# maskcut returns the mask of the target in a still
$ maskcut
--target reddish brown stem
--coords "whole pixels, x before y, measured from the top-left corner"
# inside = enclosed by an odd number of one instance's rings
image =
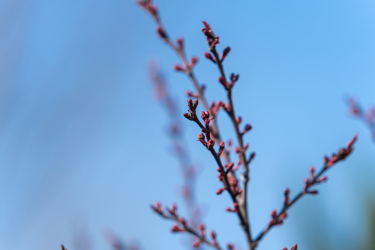
[[[227,112],[234,127],[240,151],[240,160],[244,170],[242,175],[243,191],[239,199],[240,212],[245,219],[245,223],[243,227],[246,233],[247,242],[248,242],[249,249],[254,249],[253,246],[254,245],[251,237],[250,222],[248,214],[247,203],[247,189],[249,178],[249,163],[246,159],[243,140],[243,134],[239,131],[239,127],[236,121],[235,111],[232,98],[232,91],[231,87],[227,87],[226,90],[227,100],[228,98],[229,109]],[[214,46],[211,52],[213,53],[214,57],[222,78],[227,82],[222,63],[216,50]]]

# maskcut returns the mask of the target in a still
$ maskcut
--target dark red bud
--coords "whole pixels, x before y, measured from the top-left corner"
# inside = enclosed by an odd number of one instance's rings
[[[227,163],[226,168],[228,172],[231,171],[232,167],[233,169],[234,163],[232,162],[228,164]]]
[[[175,64],[173,68],[174,68],[175,71],[183,71],[181,72],[185,71],[180,65],[176,64]]]
[[[284,190],[284,194],[285,196],[289,195],[290,191],[288,188],[285,188]]]
[[[242,120],[240,116],[236,118],[236,123],[239,125],[240,124]]]
[[[150,4],[149,3],[147,8],[151,15],[156,16],[157,14],[157,10],[155,5]]]
[[[208,118],[205,112],[203,110],[201,113],[201,117],[204,121],[207,117]]]
[[[245,133],[251,130],[252,126],[249,124],[247,124],[244,129],[243,133]]]
[[[204,53],[205,58],[213,62],[214,63],[216,63],[211,54],[207,52]]]
[[[183,50],[183,38],[177,38],[176,41],[178,45],[178,49],[181,50]]]
[[[323,182],[327,181],[327,176],[324,176],[320,178],[319,177],[318,182]]]
[[[272,218],[276,218],[277,214],[276,210],[272,210],[270,214]]]
[[[195,99],[194,102],[194,108],[197,108],[198,104],[198,99]]]
[[[178,220],[182,225],[185,225],[186,223],[184,219],[185,218],[179,217]]]
[[[188,106],[190,109],[194,108],[192,99],[189,99],[187,100]]]
[[[254,159],[256,154],[255,153],[254,151],[250,156],[249,162],[250,162]]]
[[[226,57],[230,50],[230,47],[227,46],[223,51],[221,59],[221,61],[223,61],[225,57]]]
[[[197,63],[198,59],[197,57],[193,56],[190,61],[190,66],[191,68]]]
[[[229,250],[233,250],[234,249],[234,245],[232,243],[228,243],[227,247],[228,247]]]
[[[189,91],[185,91],[185,95],[187,95],[188,97],[192,97],[195,98],[199,96],[195,94],[193,94],[193,93]]]
[[[193,248],[198,248],[200,246],[201,242],[202,241],[196,241],[192,243]]]
[[[183,115],[186,119],[191,120],[192,120],[192,118],[190,114],[188,113],[183,113]]]
[[[297,250],[297,244],[293,245],[295,246],[292,246],[291,250]]]
[[[309,172],[313,174],[315,171],[315,169],[312,165],[309,169]]]
[[[158,26],[157,29],[156,29],[159,36],[164,39],[167,38],[166,34],[162,27],[160,26]]]
[[[216,239],[216,235],[214,231],[212,229],[210,232],[210,235],[212,239]]]
[[[222,193],[225,189],[226,188],[221,188],[217,190],[216,193],[218,195]]]
[[[355,134],[353,138],[347,143],[347,147],[349,148],[353,147],[352,146],[355,142],[357,140],[358,134]]]
[[[180,232],[184,230],[180,228],[179,228],[177,224],[174,224],[171,229],[172,232]]]
[[[220,77],[219,75],[218,80],[224,87],[226,87],[226,83],[225,79],[221,76]]]
[[[204,140],[205,138],[204,134],[203,133],[199,133],[201,134],[198,134],[198,139],[200,140]]]

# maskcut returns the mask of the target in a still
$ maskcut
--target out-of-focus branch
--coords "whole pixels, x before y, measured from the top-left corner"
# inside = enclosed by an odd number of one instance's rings
[[[375,108],[374,106],[367,109],[369,110],[365,111],[364,111],[360,104],[352,98],[349,98],[347,102],[348,104],[350,115],[358,119],[363,121],[363,122],[370,130],[372,137],[372,138],[375,143]]]
[[[184,50],[184,43],[182,38],[176,39],[176,44],[172,42],[168,35],[166,30],[160,20],[156,6],[152,4],[150,0],[140,0],[136,3],[147,12],[153,18],[157,25],[156,31],[159,36],[178,56],[183,64],[183,66],[175,65],[174,68],[177,72],[178,71],[185,73],[191,81],[195,89],[196,93],[192,93],[187,90],[187,96],[198,98],[204,106],[205,110],[209,110],[211,116],[213,116],[212,111],[204,96],[205,85],[200,85],[194,73],[193,72],[193,68],[197,62],[198,59],[196,57],[192,57],[189,61],[185,55]],[[216,121],[212,122],[213,129],[213,133],[216,143],[222,142]],[[223,152],[223,156],[228,164],[230,161],[229,156],[227,152]]]

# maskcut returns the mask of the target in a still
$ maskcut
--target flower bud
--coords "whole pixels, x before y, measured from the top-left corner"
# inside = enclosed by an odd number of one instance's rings
[[[187,100],[188,106],[190,109],[194,108],[192,99],[189,99]]]
[[[291,250],[297,250],[297,244],[293,245],[295,246],[292,246]]]
[[[205,140],[205,137],[203,133],[199,133],[201,134],[198,134],[198,139],[201,140]]]
[[[174,66],[174,70],[177,71],[181,71],[181,72],[185,71],[180,65],[176,64]]]
[[[247,124],[244,129],[243,133],[245,133],[251,130],[252,126],[249,124]]]
[[[194,102],[194,108],[197,108],[198,104],[198,99],[195,99]]]
[[[226,46],[228,47],[224,47],[226,48],[224,49],[221,57],[221,61],[223,61],[229,52],[230,51],[230,47]]]
[[[190,61],[190,66],[191,68],[197,63],[198,59],[197,57],[193,56]]]
[[[183,38],[177,38],[176,41],[178,45],[178,50],[183,50]]]
[[[161,26],[158,26],[157,29],[156,28],[158,34],[161,38],[166,39],[167,37],[165,32]]]
[[[216,63],[211,54],[207,52],[204,53],[205,58],[210,60],[215,63]]]

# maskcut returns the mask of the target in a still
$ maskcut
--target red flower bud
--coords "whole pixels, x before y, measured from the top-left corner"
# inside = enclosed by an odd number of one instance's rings
[[[210,235],[212,239],[216,239],[216,235],[214,231],[212,229],[210,232]]]
[[[193,120],[192,116],[188,113],[184,113],[183,115],[186,119],[191,120]]]
[[[358,135],[356,133],[353,138],[347,143],[347,148],[351,148],[353,144],[354,144],[357,139]]]
[[[297,244],[293,245],[295,246],[292,246],[291,250],[297,250]]]
[[[190,109],[194,108],[192,99],[189,99],[187,100],[188,106]]]
[[[216,193],[218,195],[222,193],[225,189],[226,188],[221,188],[217,190]]]
[[[210,60],[214,63],[216,63],[211,54],[207,52],[205,52],[204,55],[206,59]]]
[[[229,52],[230,51],[230,47],[227,46],[227,48],[226,46],[223,52],[221,57],[221,61],[223,61]]]
[[[196,241],[192,243],[193,248],[198,248],[200,246],[201,242],[202,241]]]
[[[177,71],[182,71],[182,72],[186,70],[184,69],[179,65],[177,64],[174,65],[174,70]]]
[[[183,50],[183,38],[177,38],[176,41],[178,45],[178,49],[181,50]]]
[[[195,94],[194,94],[191,92],[187,90],[186,92],[185,90],[185,95],[189,97],[197,98],[199,96]]]
[[[233,250],[234,249],[234,245],[232,243],[228,243],[227,247],[228,247],[229,250]]]
[[[327,176],[322,176],[324,177],[320,177],[318,180],[318,182],[325,182],[327,180]]]
[[[157,29],[156,28],[158,34],[161,38],[166,39],[167,37],[165,32],[161,26],[158,26]]]
[[[270,214],[272,218],[276,218],[277,214],[276,210],[272,210]]]
[[[227,84],[225,80],[221,75],[220,77],[219,75],[218,80],[225,88],[227,88]]]
[[[179,216],[178,220],[181,224],[185,226],[186,222],[185,222],[184,218],[180,217]]]
[[[316,190],[310,190],[312,191],[308,191],[308,193],[314,195],[318,194],[318,191]]]
[[[249,124],[248,123],[245,127],[244,131],[242,132],[245,133],[251,130],[252,126]]]
[[[171,229],[172,232],[180,232],[184,230],[180,228],[179,228],[177,224],[174,224]]]
[[[198,139],[200,140],[204,140],[205,138],[204,134],[203,133],[199,133],[201,134],[198,134]]]
[[[197,108],[198,104],[198,99],[195,99],[194,102],[194,108]]]
[[[193,56],[190,61],[190,66],[191,68],[197,63],[198,59],[197,57]]]

